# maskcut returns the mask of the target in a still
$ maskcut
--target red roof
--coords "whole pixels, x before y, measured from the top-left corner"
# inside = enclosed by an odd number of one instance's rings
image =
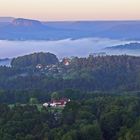
[[[64,104],[68,102],[68,99],[62,99],[60,100],[52,100],[51,103],[55,103],[61,105],[66,105]]]

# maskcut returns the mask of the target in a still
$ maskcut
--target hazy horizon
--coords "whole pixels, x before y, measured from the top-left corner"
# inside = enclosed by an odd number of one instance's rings
[[[130,21],[140,21],[140,19],[92,19],[86,20],[88,19],[83,19],[77,20],[79,19],[72,19],[74,20],[70,19],[66,19],[60,20],[62,19],[58,20],[42,20],[35,18],[29,18],[31,17],[28,18],[24,17],[20,17],[6,16],[0,16],[0,18],[8,18],[21,19],[19,18],[23,19],[36,20],[43,22],[97,22],[95,21],[99,22],[97,21],[101,22],[104,21],[102,22],[108,21],[113,22],[126,21],[130,22],[128,21],[132,22]]]
[[[139,16],[140,10],[139,8],[140,2],[139,0],[123,0],[125,1],[119,0],[115,1],[111,0],[105,0],[107,1],[101,0],[60,0],[62,1],[54,0],[35,0],[37,1],[31,0],[11,0],[13,1],[5,0],[0,0],[1,5],[0,6],[1,11],[0,12],[0,17],[5,17],[9,16],[14,17],[20,17],[24,18],[35,19],[43,21],[79,21],[84,20],[82,21],[103,20],[140,20],[140,14]]]

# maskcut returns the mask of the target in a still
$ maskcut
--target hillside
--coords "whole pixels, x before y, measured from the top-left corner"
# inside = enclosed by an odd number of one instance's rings
[[[18,18],[19,19],[15,19],[12,21],[12,25],[16,26],[20,26],[25,27],[23,26],[29,27],[38,26],[42,26],[42,23],[40,22],[39,21],[26,19]]]
[[[13,67],[17,67],[21,68],[37,66],[38,64],[42,65],[46,65],[57,64],[58,62],[58,57],[57,59],[56,55],[49,53],[36,53],[28,55],[27,55],[15,58],[12,60],[11,65]]]
[[[105,48],[105,50],[134,50],[132,51],[136,50],[140,50],[140,43],[128,43],[130,44],[121,45],[109,47]]]
[[[18,18],[12,20],[14,21],[6,23],[0,23],[0,39],[9,40],[57,40],[69,38],[76,39],[80,38],[95,37],[101,37],[113,39],[120,39],[139,40],[140,38],[140,21],[85,21],[65,22],[42,22],[40,21],[27,19]]]
[[[18,89],[36,89],[44,90],[48,92],[58,91],[71,88],[83,91],[136,91],[140,90],[140,85],[139,81],[140,79],[139,74],[140,74],[139,70],[140,66],[140,57],[128,56],[124,55],[120,56],[98,56],[96,57],[91,55],[87,58],[80,58],[76,57],[72,58],[66,58],[61,62],[57,59],[56,55],[48,53],[38,53],[16,58],[12,60],[12,67],[6,68],[8,67],[0,67],[0,88],[3,89],[15,90]],[[36,79],[35,81],[32,79]]]
[[[0,138],[3,140],[94,140],[123,140],[127,138],[131,140],[139,140],[140,120],[140,57],[128,56],[124,55],[120,56],[97,56],[91,55],[86,58],[80,58],[76,57],[72,58],[64,58],[63,61],[59,62],[56,55],[48,53],[36,53],[12,59],[12,67],[0,67],[0,133]],[[43,106],[44,103],[51,103],[52,101],[57,102],[57,106]],[[71,100],[61,107],[61,103],[57,101],[63,101],[67,99]],[[35,67],[38,63],[46,65],[39,67]]]

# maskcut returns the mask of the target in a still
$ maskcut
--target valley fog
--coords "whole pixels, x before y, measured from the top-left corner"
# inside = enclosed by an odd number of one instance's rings
[[[85,57],[92,53],[105,52],[103,49],[106,47],[107,47],[124,44],[135,42],[136,41],[130,41],[114,40],[103,38],[82,38],[84,39],[80,39],[74,40],[69,39],[54,41],[16,41],[0,40],[0,58],[11,58],[28,54],[36,52],[50,52],[56,54],[59,58],[66,57],[76,56],[81,57]],[[128,51],[128,55],[129,53],[131,56],[131,52]],[[139,55],[138,51],[136,55]],[[133,53],[135,56],[135,52],[133,52]],[[107,52],[108,54],[111,52]],[[120,52],[122,54],[124,53],[122,52]],[[119,53],[119,52],[117,52],[118,55]],[[126,54],[127,52],[127,51],[125,52]],[[115,52],[114,53],[115,55]]]

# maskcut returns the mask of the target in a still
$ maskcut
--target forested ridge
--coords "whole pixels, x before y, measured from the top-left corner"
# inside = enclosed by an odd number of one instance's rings
[[[71,59],[70,65],[66,66],[61,62],[53,64],[48,70],[47,66],[51,66],[46,64],[46,67],[39,69],[35,67],[38,63],[38,58],[36,61],[36,56],[34,61],[30,59],[31,65],[30,63],[30,68],[28,62],[27,67],[25,66],[27,61],[25,61],[26,55],[25,58],[15,60],[12,60],[18,63],[11,67],[0,67],[0,88],[3,89],[17,90],[18,89],[44,89],[48,92],[70,88],[78,89],[86,91],[96,91],[94,90],[103,91],[120,91],[118,90],[125,91],[136,91],[140,89],[140,57],[128,56],[103,56],[98,57],[90,56],[87,58],[79,58],[75,57]],[[24,61],[24,66],[18,67],[23,64]],[[42,64],[43,65],[45,60],[44,60]]]
[[[125,55],[119,56],[96,56],[91,55],[86,58],[80,58],[76,57],[70,58],[65,58],[60,62],[55,54],[46,53],[37,53],[13,59],[11,67],[1,66],[0,69],[0,139],[3,140],[140,140],[140,109],[139,111],[140,104],[140,57],[130,56]],[[60,99],[65,98],[71,99],[64,109],[53,108],[46,108],[42,106],[42,104],[51,100],[53,93],[56,93]]]

